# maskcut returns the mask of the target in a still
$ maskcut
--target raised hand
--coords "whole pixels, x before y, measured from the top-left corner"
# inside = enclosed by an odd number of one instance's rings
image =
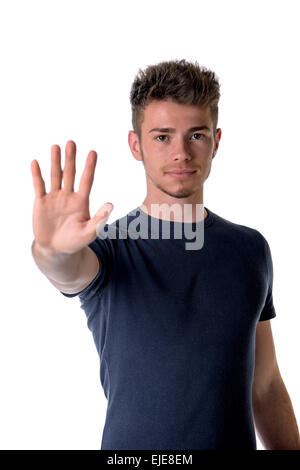
[[[36,244],[54,253],[76,253],[95,239],[99,230],[105,225],[110,214],[113,209],[113,204],[108,202],[101,207],[93,218],[90,217],[89,206],[89,197],[93,181],[97,158],[97,154],[94,150],[89,152],[77,192],[74,191],[76,148],[76,143],[70,140],[66,143],[65,156],[65,166],[63,172],[61,168],[61,153],[59,145],[52,145],[51,150],[51,187],[50,192],[46,193],[44,180],[37,160],[31,161],[31,169],[35,194],[33,214],[33,230]]]

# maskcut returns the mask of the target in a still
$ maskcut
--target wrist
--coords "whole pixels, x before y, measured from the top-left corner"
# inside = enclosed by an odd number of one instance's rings
[[[66,257],[70,256],[70,254],[56,251],[55,249],[49,246],[44,246],[40,245],[34,238],[31,248],[32,252],[32,254],[36,253],[39,254],[44,257],[49,258],[56,257],[54,258],[61,257]]]

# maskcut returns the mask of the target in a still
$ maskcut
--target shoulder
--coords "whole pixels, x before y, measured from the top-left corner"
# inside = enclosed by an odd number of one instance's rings
[[[215,225],[215,229],[219,235],[221,235],[231,241],[250,249],[258,249],[264,251],[267,244],[267,241],[261,232],[256,228],[234,222],[218,215],[214,213]]]

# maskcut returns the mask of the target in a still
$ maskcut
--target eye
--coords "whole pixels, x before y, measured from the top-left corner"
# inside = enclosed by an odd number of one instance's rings
[[[165,140],[160,140],[161,136],[162,138],[169,137],[166,135],[159,135],[155,137],[155,140],[158,140],[160,142],[165,142]],[[202,136],[200,137],[205,138],[205,135],[201,133],[194,133],[193,136]],[[200,140],[200,138],[196,138],[195,140]]]
[[[202,136],[204,139],[205,135],[201,133],[195,133],[192,135],[195,135]],[[197,139],[195,140],[199,140],[201,139]]]
[[[156,141],[159,137],[168,137],[165,135],[160,135],[156,137],[155,138]],[[160,140],[158,141],[162,142],[164,141]]]

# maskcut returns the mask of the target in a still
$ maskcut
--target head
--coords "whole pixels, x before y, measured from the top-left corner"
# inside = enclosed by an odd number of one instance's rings
[[[203,184],[210,172],[212,160],[216,154],[222,130],[217,128],[218,116],[218,103],[220,96],[220,86],[214,72],[195,64],[181,60],[164,62],[154,65],[148,66],[145,71],[140,70],[133,83],[130,94],[130,100],[132,108],[132,120],[133,130],[129,131],[128,142],[134,158],[143,162],[146,173],[148,190],[147,197],[153,202],[174,202],[173,198],[182,199],[186,202],[202,202],[203,194]],[[178,176],[169,172],[187,169],[190,173]]]

